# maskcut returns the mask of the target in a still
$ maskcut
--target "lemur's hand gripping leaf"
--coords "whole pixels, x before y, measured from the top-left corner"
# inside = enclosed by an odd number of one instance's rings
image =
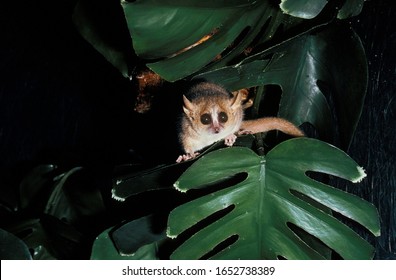
[[[242,173],[246,174],[245,179],[234,185],[219,190],[180,206],[173,210],[169,217],[167,235],[173,238],[210,216],[227,208],[227,213],[193,234],[189,239],[176,249],[171,257],[175,259],[196,259],[209,254],[218,244],[233,237],[233,243],[214,255],[213,259],[276,259],[279,255],[289,259],[319,259],[326,258],[301,240],[291,228],[297,227],[314,236],[346,259],[360,259],[371,258],[374,250],[370,245],[351,229],[328,213],[315,206],[310,199],[361,224],[374,234],[379,236],[379,223],[377,211],[374,206],[358,197],[314,180],[306,175],[308,170],[332,175],[354,182],[358,182],[365,177],[365,173],[347,154],[335,147],[318,140],[303,138],[297,138],[282,143],[269,152],[266,156],[259,156],[249,149],[240,147],[228,148],[216,151],[204,156],[190,167],[175,184],[176,188],[183,192],[193,189],[203,188],[225,179]]]

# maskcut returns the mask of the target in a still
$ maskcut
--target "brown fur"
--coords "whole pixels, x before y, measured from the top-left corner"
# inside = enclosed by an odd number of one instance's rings
[[[246,106],[241,103],[246,97],[243,91],[237,91],[233,95],[221,86],[211,83],[206,82],[198,84],[190,89],[187,96],[183,96],[184,105],[183,108],[184,113],[182,117],[179,138],[185,154],[180,156],[177,160],[178,162],[194,158],[200,150],[219,140],[225,139],[225,145],[232,146],[236,138],[235,134],[251,134],[273,130],[279,130],[287,134],[298,137],[305,136],[303,132],[293,124],[285,119],[272,117],[243,121],[243,110]],[[210,116],[210,123],[204,123],[201,120],[203,115]],[[220,116],[226,114],[227,120],[222,122]]]

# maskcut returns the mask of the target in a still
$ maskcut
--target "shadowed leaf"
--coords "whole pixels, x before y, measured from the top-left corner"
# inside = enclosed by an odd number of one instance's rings
[[[348,148],[362,111],[368,80],[368,72],[364,49],[358,36],[352,31],[341,26],[332,26],[334,27],[311,35],[309,34],[296,38],[275,48],[247,58],[237,65],[223,68],[195,76],[219,83],[232,90],[263,85],[279,85],[283,91],[279,106],[279,116],[287,119],[297,125],[308,123],[312,124],[318,131],[321,138],[330,143],[336,132],[336,127],[339,126],[341,146],[344,150]],[[330,104],[335,106],[335,115],[332,115]]]

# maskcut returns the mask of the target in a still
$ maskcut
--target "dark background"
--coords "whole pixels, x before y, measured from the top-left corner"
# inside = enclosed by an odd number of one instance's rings
[[[175,151],[161,150],[166,138],[166,130],[151,137],[144,144],[135,142],[143,135],[159,128],[143,125],[140,118],[133,110],[136,88],[134,83],[127,80],[83,39],[73,27],[71,17],[74,1],[8,1],[13,3],[5,4],[3,0],[0,6],[0,158],[0,201],[11,208],[18,204],[17,186],[24,174],[38,164],[53,163],[63,166],[88,166],[100,176],[109,171],[113,165],[127,162],[147,153],[151,156],[165,156],[167,161],[176,157]],[[362,13],[350,22],[360,36],[366,51],[369,67],[369,84],[362,117],[348,154],[365,168],[368,177],[360,184],[347,189],[373,203],[380,212],[382,236],[377,239],[371,239],[377,250],[376,259],[396,259],[396,218],[395,214],[396,184],[396,102],[395,98],[396,84],[396,11],[394,0],[380,1],[366,1]],[[166,116],[157,116],[158,120],[166,119]]]

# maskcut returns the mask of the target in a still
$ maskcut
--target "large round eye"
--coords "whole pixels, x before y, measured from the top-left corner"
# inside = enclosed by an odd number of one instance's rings
[[[224,112],[220,112],[218,116],[219,117],[219,121],[220,123],[224,123],[227,122],[228,118],[227,114]]]
[[[201,115],[201,118],[200,119],[202,124],[207,125],[211,123],[212,122],[212,118],[211,118],[210,114],[206,114],[208,113]]]

